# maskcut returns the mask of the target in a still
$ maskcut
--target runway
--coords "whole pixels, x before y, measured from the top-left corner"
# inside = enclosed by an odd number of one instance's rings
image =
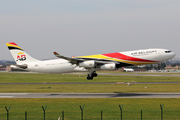
[[[0,93],[0,98],[180,98],[180,93]]]

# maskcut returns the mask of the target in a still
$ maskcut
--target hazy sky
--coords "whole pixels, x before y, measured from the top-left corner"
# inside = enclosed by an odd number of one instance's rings
[[[180,57],[180,0],[27,0],[0,0],[0,59],[13,59],[5,43],[10,42],[15,42],[28,53],[32,56],[38,59],[50,58],[54,57],[53,52],[55,51],[65,56],[75,56],[96,54],[103,53],[107,53],[124,51],[148,48],[166,48],[171,50],[176,53],[177,57]]]

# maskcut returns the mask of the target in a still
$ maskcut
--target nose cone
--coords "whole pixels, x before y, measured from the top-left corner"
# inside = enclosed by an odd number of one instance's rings
[[[171,59],[177,55],[173,52],[172,52],[168,54],[168,58]]]
[[[173,58],[176,54],[173,52],[169,50],[165,50],[164,53],[164,58],[163,56],[164,60],[162,61],[165,61]]]
[[[171,54],[171,58],[175,57],[176,55],[173,51]]]

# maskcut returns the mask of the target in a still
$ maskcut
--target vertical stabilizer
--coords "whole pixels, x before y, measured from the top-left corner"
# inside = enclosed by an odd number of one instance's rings
[[[31,62],[40,61],[33,58],[28,54],[20,47],[15,43],[13,42],[9,42],[11,43],[6,43],[6,44],[8,47],[16,63],[20,65],[25,64],[28,62]]]

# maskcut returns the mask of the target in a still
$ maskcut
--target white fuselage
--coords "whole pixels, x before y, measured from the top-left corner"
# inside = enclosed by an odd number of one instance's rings
[[[37,72],[48,73],[63,73],[79,71],[87,71],[87,69],[83,67],[79,67],[79,66],[75,64],[71,64],[68,60],[60,59],[53,59],[55,60],[38,61],[26,63],[28,66],[26,70]],[[146,60],[156,61],[158,61],[153,63],[156,63],[168,60],[175,56],[175,54],[173,52],[169,53],[164,52],[169,50],[163,49],[146,49],[144,50],[138,50],[134,51],[120,52],[120,53],[130,57],[128,58],[127,56],[126,61],[131,61],[131,57],[133,57]],[[152,63],[138,63],[134,62],[134,65],[150,64]]]
[[[69,61],[61,59],[53,59],[55,60],[50,60],[35,62],[29,62],[28,64],[28,68],[26,70],[32,71],[35,72],[50,73],[65,73],[69,72],[82,71],[86,71],[86,69],[82,67],[81,68],[78,66],[74,64],[73,66],[70,62],[69,64]]]

